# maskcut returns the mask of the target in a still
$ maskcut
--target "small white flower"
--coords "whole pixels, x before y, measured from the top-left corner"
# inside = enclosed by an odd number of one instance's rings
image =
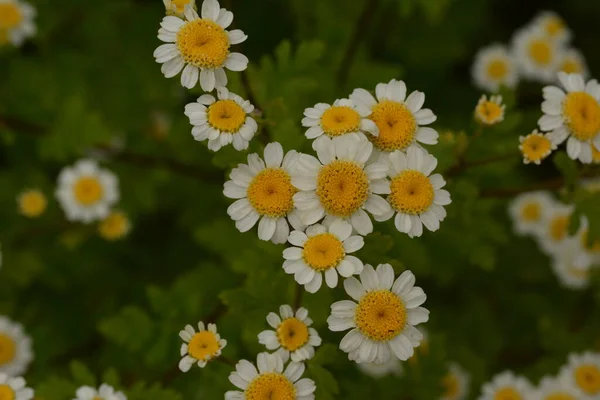
[[[512,220],[514,229],[517,234],[522,235],[538,233],[541,228],[551,214],[555,201],[551,195],[546,192],[539,191],[537,192],[530,192],[519,195],[513,199],[509,206],[509,214]]]
[[[463,400],[468,397],[469,390],[470,378],[469,374],[456,363],[451,363],[448,368],[448,373],[443,377],[442,384],[444,392],[440,400]]]
[[[77,389],[76,394],[76,398],[72,400],[128,400],[124,393],[117,391],[111,386],[107,384],[103,383],[98,389],[87,386],[83,386]]]
[[[37,30],[34,20],[37,10],[28,3],[18,0],[0,0],[0,46],[8,42],[17,47],[21,46],[27,38],[34,36]]]
[[[301,307],[294,314],[292,308],[288,305],[282,305],[280,308],[280,315],[270,312],[267,317],[267,322],[275,330],[266,330],[259,333],[258,337],[259,343],[265,345],[268,350],[276,350],[285,364],[290,358],[290,354],[292,362],[299,362],[310,359],[315,355],[315,347],[321,346],[321,339],[315,329],[310,327],[313,321],[308,316],[308,310]]]
[[[236,371],[230,374],[229,381],[243,391],[228,391],[225,395],[225,400],[243,400],[265,398],[269,398],[296,400],[314,400],[315,382],[307,378],[301,378],[305,370],[304,363],[290,362],[284,370],[284,362],[279,354],[259,353],[257,359],[257,369],[250,361],[242,360],[236,364]]]
[[[88,223],[106,218],[109,214],[111,208],[119,199],[118,181],[115,175],[106,170],[99,168],[96,162],[88,159],[78,161],[73,167],[65,167],[61,172],[58,178],[58,186],[56,192],[56,196],[64,211],[68,220]]]
[[[19,212],[22,215],[28,218],[36,218],[43,214],[47,207],[47,199],[44,193],[37,189],[28,189],[21,192],[17,197],[17,201]]]
[[[515,376],[510,370],[497,375],[489,382],[483,385],[481,394],[478,400],[518,399],[528,400],[532,398],[534,389],[533,388],[528,380],[519,376]]]
[[[34,393],[33,389],[25,387],[26,383],[25,379],[21,377],[10,377],[9,375],[0,372],[0,399],[17,400],[30,400],[34,398]]]
[[[522,74],[529,79],[541,82],[549,82],[553,81],[563,55],[564,50],[560,43],[551,39],[541,30],[535,27],[526,27],[517,31],[513,38],[513,45],[514,53]]]
[[[480,49],[476,55],[472,70],[472,75],[475,85],[480,89],[494,93],[499,91],[500,87],[514,88],[518,82],[518,68],[515,60],[505,46],[498,44],[492,44],[490,46]]]
[[[250,141],[254,136],[258,128],[256,121],[249,114],[254,110],[254,106],[248,101],[222,87],[217,89],[218,100],[211,95],[205,94],[199,97],[196,102],[190,103],[185,106],[185,114],[193,125],[192,134],[196,141],[203,141],[208,139],[208,148],[214,152],[231,143],[235,149],[239,151],[247,149]]]
[[[9,376],[16,376],[23,375],[27,370],[34,357],[32,349],[32,345],[31,338],[24,333],[22,325],[12,321],[4,316],[0,316],[0,374],[6,374]]]
[[[400,376],[404,373],[404,369],[400,360],[396,358],[390,358],[387,362],[382,364],[372,363],[360,363],[356,364],[357,368],[363,373],[374,378],[382,378],[389,375]]]
[[[195,0],[163,0],[165,7],[167,15],[173,15],[184,19],[184,14],[186,6],[191,6],[196,11],[196,4]]]
[[[170,78],[175,76],[183,70],[181,77],[181,85],[187,88],[192,88],[199,82],[204,91],[209,92],[216,88],[227,86],[228,81],[224,68],[234,71],[242,71],[247,68],[248,58],[240,53],[230,52],[230,46],[244,42],[248,37],[240,30],[227,31],[233,20],[233,14],[225,9],[220,8],[218,0],[204,0],[201,11],[201,18],[191,6],[187,5],[184,12],[185,20],[174,16],[167,16],[163,18],[157,38],[166,43],[157,48],[154,53],[155,60],[162,65],[161,70],[165,77]]]
[[[482,95],[475,109],[475,120],[484,125],[494,125],[503,121],[504,117],[505,107],[502,103],[502,96],[498,95],[492,96],[488,99],[486,95]]]
[[[193,364],[197,364],[201,368],[205,367],[208,361],[221,355],[222,349],[227,345],[227,341],[221,338],[217,332],[216,325],[212,323],[208,324],[206,330],[204,324],[201,320],[198,324],[198,332],[190,325],[186,325],[184,329],[179,334],[180,338],[186,343],[181,344],[180,355],[183,357],[179,364],[179,369],[183,372],[188,372]]]
[[[583,398],[583,393],[563,376],[558,378],[550,376],[544,376],[540,382],[537,389],[533,400],[577,400]]]
[[[426,296],[422,289],[414,286],[415,276],[409,271],[405,271],[394,281],[394,269],[388,264],[380,264],[376,270],[366,263],[360,277],[360,281],[353,277],[344,280],[344,288],[354,301],[346,300],[336,302],[331,305],[331,314],[327,319],[329,330],[340,331],[350,330],[340,342],[340,349],[349,354],[349,359],[359,363],[386,363],[395,356],[404,362],[414,355],[414,348],[418,347],[423,335],[414,327],[429,320],[429,310],[419,306],[426,301]]]
[[[540,165],[542,161],[550,155],[557,147],[548,137],[548,136],[541,133],[534,129],[531,133],[525,136],[519,136],[519,150],[521,151],[523,158],[523,163],[526,164],[533,163],[537,165]]]
[[[560,378],[570,386],[573,386],[583,392],[583,396],[576,399],[581,400],[597,400],[600,396],[600,354],[590,352],[586,352],[581,354],[570,354],[567,365],[563,367],[560,374]]]
[[[558,146],[567,139],[567,152],[570,158],[586,163],[592,163],[592,145],[600,151],[600,84],[595,80],[591,80],[586,83],[581,75],[559,72],[558,77],[566,92],[555,86],[546,86],[543,90],[544,101],[541,106],[544,114],[538,121],[541,130],[547,132],[550,139]]]
[[[538,243],[543,251],[547,254],[551,255],[561,251],[563,244],[564,246],[569,238],[569,227],[571,216],[573,212],[573,206],[563,204],[558,202],[554,202],[552,207],[548,211],[548,213],[544,221],[539,225],[535,234]]]
[[[561,285],[572,290],[581,290],[587,288],[590,282],[591,266],[590,262],[583,256],[578,238],[568,238],[560,248],[552,254],[552,268]]]
[[[568,42],[571,37],[571,33],[562,17],[553,11],[542,11],[532,20],[532,26],[540,30],[549,38],[560,43]]]
[[[328,228],[320,224],[313,225],[307,228],[305,233],[301,231],[293,231],[288,238],[289,242],[296,247],[290,247],[284,250],[283,255],[285,261],[283,267],[286,273],[295,275],[295,279],[299,284],[304,285],[307,291],[311,293],[318,291],[322,284],[324,275],[327,286],[334,289],[338,282],[338,274],[345,278],[361,272],[364,264],[356,257],[349,254],[359,250],[364,246],[364,239],[360,236],[352,234],[352,225],[340,219],[333,221]]]
[[[569,48],[564,52],[560,61],[558,71],[570,74],[576,73],[581,75],[585,80],[589,75],[589,71],[584,57],[582,53],[578,50],[573,48]]]
[[[260,220],[258,227],[258,237],[262,240],[270,240],[276,244],[286,243],[290,231],[288,221],[294,229],[302,230],[306,227],[301,220],[301,213],[295,209],[294,194],[298,191],[292,184],[292,177],[298,153],[293,150],[284,155],[282,146],[275,142],[267,145],[264,151],[264,161],[255,153],[248,155],[248,164],[240,164],[230,172],[230,180],[225,183],[223,193],[227,198],[237,199],[226,211],[235,222],[237,229],[241,232],[247,232]]]

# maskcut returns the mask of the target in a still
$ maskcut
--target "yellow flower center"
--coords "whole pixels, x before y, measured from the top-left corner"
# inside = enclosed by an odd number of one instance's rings
[[[6,30],[0,29],[0,46],[2,46],[8,44],[8,35]]]
[[[303,322],[295,318],[289,318],[282,321],[282,322],[277,329],[277,337],[282,347],[292,352],[304,346],[309,341],[309,331],[307,325]]]
[[[216,337],[214,333],[204,330],[206,331],[201,331],[195,334],[191,340],[188,345],[188,353],[194,358],[198,360],[207,360],[211,358],[219,351],[220,347]]]
[[[236,133],[244,125],[246,118],[246,114],[243,108],[233,100],[219,100],[208,107],[207,114],[208,123],[214,128],[223,132]]]
[[[434,198],[434,189],[428,177],[419,171],[411,170],[407,170],[402,172],[391,180],[390,187],[391,192],[388,199],[393,208],[398,211],[408,214],[415,215],[421,214],[429,208],[433,202]]]
[[[14,390],[9,386],[6,384],[0,384],[0,400],[15,400],[16,398]]]
[[[348,133],[358,131],[360,127],[360,122],[361,118],[357,111],[347,106],[332,106],[324,112],[321,118],[321,126],[325,134],[330,137],[339,136]]]
[[[16,345],[13,339],[5,334],[0,332],[0,367],[11,362],[15,358],[16,352]]]
[[[479,120],[484,123],[489,124],[493,124],[497,122],[501,118],[503,114],[503,110],[500,104],[490,101],[484,101],[477,105],[476,110],[476,114]]]
[[[563,116],[567,124],[571,131],[573,136],[582,141],[588,141],[594,138],[600,131],[600,106],[596,100],[590,95],[584,92],[574,92],[567,94],[563,104]]]
[[[321,272],[337,266],[345,256],[345,253],[343,243],[331,233],[323,233],[310,237],[305,243],[303,251],[303,258],[306,264],[315,270]]]
[[[407,313],[405,305],[397,295],[387,290],[376,290],[366,293],[360,300],[355,311],[355,322],[361,333],[370,339],[376,341],[387,341],[393,338],[403,331],[407,322]]]
[[[171,3],[175,6],[178,13],[183,13],[185,10],[185,6],[191,3],[193,3],[193,0],[172,0]]]
[[[582,65],[579,62],[574,59],[566,59],[562,64],[560,68],[560,71],[571,74],[572,73],[581,73],[583,68],[582,69]]]
[[[524,205],[521,210],[521,218],[528,222],[534,222],[540,220],[541,216],[541,207],[539,203],[531,202]]]
[[[494,396],[494,400],[525,400],[515,389],[508,387],[504,388],[502,388],[496,392]]]
[[[533,162],[540,161],[548,155],[551,149],[552,145],[550,140],[546,136],[539,134],[529,134],[521,144],[521,151],[524,157],[528,160]]]
[[[507,61],[503,59],[496,59],[489,62],[487,66],[487,73],[488,77],[494,80],[500,80],[506,77],[508,73],[509,69]]]
[[[370,117],[375,123],[379,129],[379,136],[375,137],[369,136],[369,138],[378,149],[390,152],[396,150],[402,150],[408,147],[414,140],[414,136],[417,129],[417,123],[411,111],[403,104],[393,101],[387,100],[379,103],[372,108],[372,113]]]
[[[292,382],[283,375],[278,373],[266,373],[260,375],[250,382],[244,393],[245,396],[245,400],[296,400],[296,390]]]
[[[563,392],[557,392],[546,395],[543,399],[540,400],[577,400],[573,395]]]
[[[537,65],[546,66],[551,63],[553,56],[552,48],[547,40],[541,39],[535,39],[530,42],[528,47],[529,55]]]
[[[581,365],[574,370],[576,385],[584,392],[589,395],[593,395],[600,394],[600,370],[597,366],[593,365]]]
[[[290,176],[286,171],[280,168],[267,168],[256,175],[251,182],[247,190],[247,197],[252,206],[260,215],[264,215],[275,218],[283,217],[293,210],[294,205],[293,196],[298,190],[292,185]]]
[[[320,168],[317,178],[317,187],[316,194],[325,210],[330,214],[342,217],[348,217],[358,210],[367,200],[369,193],[369,181],[367,176],[362,167],[355,162],[349,161],[336,160]]]
[[[19,196],[19,209],[21,214],[27,217],[33,218],[41,215],[45,210],[47,206],[47,200],[45,196],[41,191],[37,190],[31,190],[23,193]]]
[[[104,192],[104,190],[98,178],[91,176],[82,177],[74,184],[73,188],[75,199],[80,203],[85,206],[89,206],[101,200]]]
[[[559,18],[552,16],[546,20],[545,26],[545,30],[548,35],[552,37],[556,36],[562,32],[564,30],[565,26],[564,22]]]
[[[176,42],[180,53],[185,62],[200,68],[213,69],[223,66],[228,57],[230,44],[226,31],[216,23],[212,21],[204,19],[197,19],[193,21],[187,22],[182,26],[177,34],[177,38]]]
[[[92,400],[106,400],[103,398],[98,396],[94,396]]]
[[[21,11],[17,5],[12,3],[0,3],[0,30],[8,30],[14,28],[20,24],[23,18]]]
[[[550,226],[549,231],[550,237],[555,241],[562,241],[566,236],[568,232],[569,223],[570,219],[570,216],[558,216],[553,218],[550,222]]]
[[[454,399],[458,397],[460,389],[458,378],[455,374],[449,373],[443,377],[442,381],[442,385],[444,389],[443,397],[450,399]]]
[[[581,242],[582,246],[588,251],[591,252],[596,253],[600,252],[600,240],[596,239],[596,240],[590,243],[589,238],[589,230],[586,230],[582,233],[581,238]]]
[[[118,239],[122,237],[126,234],[129,229],[129,221],[127,217],[123,213],[119,212],[112,212],[107,218],[100,223],[99,230],[100,235],[105,239],[109,240],[113,240]]]

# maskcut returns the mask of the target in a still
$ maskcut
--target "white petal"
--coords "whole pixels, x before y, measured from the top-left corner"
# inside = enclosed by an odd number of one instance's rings
[[[238,44],[243,42],[249,37],[241,30],[237,29],[228,32],[228,35],[231,46],[232,45]]]
[[[263,216],[259,223],[258,230],[258,235],[259,239],[267,241],[271,239],[274,235],[277,223],[277,219],[268,217],[267,216]]]
[[[243,54],[234,52],[230,54],[225,63],[226,68],[232,71],[242,71],[246,69],[249,61],[247,57]]]
[[[345,290],[351,298],[355,299],[353,300],[359,301],[361,297],[366,293],[365,288],[355,277],[351,277],[347,279],[343,283]]]
[[[219,16],[220,8],[219,2],[216,0],[204,0],[202,5],[202,9],[201,14],[203,19],[209,19],[216,22]]]
[[[216,81],[215,74],[213,69],[202,69],[200,73],[200,84],[202,89],[207,92],[212,92],[210,91],[214,90]]]
[[[425,96],[423,92],[415,91],[410,94],[406,100],[406,106],[413,114],[420,110],[423,105],[425,100]]]
[[[270,143],[265,147],[264,154],[266,166],[270,168],[275,168],[280,167],[284,156],[282,145],[277,142],[272,142],[274,143]]]

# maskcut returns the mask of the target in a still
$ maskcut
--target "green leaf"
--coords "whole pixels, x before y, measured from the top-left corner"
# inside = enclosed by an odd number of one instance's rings
[[[117,315],[102,320],[99,325],[99,330],[104,336],[118,344],[123,346],[132,351],[136,351],[144,348],[149,341],[153,339],[155,331],[155,327],[154,323],[145,311],[135,306],[126,306]]]
[[[93,373],[88,369],[86,365],[78,361],[75,360],[71,362],[70,367],[71,374],[76,384],[81,386],[85,385],[90,386],[96,386],[96,379]]]

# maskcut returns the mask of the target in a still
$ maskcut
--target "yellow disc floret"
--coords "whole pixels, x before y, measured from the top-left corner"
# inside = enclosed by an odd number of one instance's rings
[[[23,16],[20,9],[16,4],[9,2],[0,3],[0,29],[1,31],[12,29],[19,25],[23,21]]]
[[[521,143],[519,147],[524,158],[528,162],[539,163],[551,153],[552,147],[552,142],[545,135],[538,133],[531,133],[524,138]]]
[[[494,80],[501,80],[505,78],[509,71],[509,67],[508,62],[504,59],[494,59],[488,63],[487,68],[487,73],[488,77]]]
[[[415,170],[407,170],[402,172],[391,180],[390,187],[391,192],[388,199],[392,207],[396,210],[407,214],[416,215],[423,213],[430,207],[433,202],[435,194],[433,186],[427,176],[420,172]]]
[[[595,137],[600,131],[600,106],[594,97],[585,92],[573,92],[566,95],[563,104],[563,116],[573,136],[582,141],[589,141]]]
[[[595,163],[600,163],[600,150],[599,150],[593,145],[591,145],[592,153],[592,162]]]
[[[277,328],[277,334],[278,340],[282,347],[292,352],[304,346],[309,341],[309,331],[306,324],[296,318],[289,318],[282,321]]]
[[[559,69],[561,71],[570,74],[577,73],[581,73],[583,69],[581,63],[576,60],[571,58],[568,58],[564,60]]]
[[[303,259],[307,265],[317,271],[321,272],[337,266],[341,262],[345,255],[343,244],[337,237],[330,233],[323,233],[311,237],[305,242],[303,252]]]
[[[397,295],[387,290],[376,290],[366,293],[360,300],[355,311],[355,322],[361,333],[370,339],[376,341],[387,341],[392,339],[404,330],[407,322],[407,313],[405,305]]]
[[[457,375],[450,372],[443,377],[442,381],[442,385],[444,389],[444,395],[443,393],[444,398],[450,399],[454,399],[458,396],[460,388],[458,379]]]
[[[226,31],[219,25],[212,21],[204,19],[197,19],[187,22],[182,26],[177,34],[176,43],[184,62],[200,68],[211,69],[222,67],[227,59],[229,54],[230,42]]]
[[[563,21],[559,18],[555,16],[548,16],[544,24],[544,28],[546,33],[551,37],[555,37],[565,30],[565,25]]]
[[[556,392],[545,396],[540,400],[578,400],[573,395],[563,392]]]
[[[46,210],[47,204],[47,200],[45,195],[41,191],[37,190],[27,190],[20,195],[18,199],[19,212],[23,215],[30,218],[34,218],[39,216]]]
[[[480,122],[487,125],[492,125],[502,120],[504,116],[504,109],[501,104],[490,100],[483,100],[478,103],[475,110],[476,119]]]
[[[214,333],[206,330],[198,332],[194,335],[189,343],[188,347],[188,351],[189,355],[198,360],[207,360],[215,356],[220,349],[219,343]]]
[[[396,150],[404,150],[413,142],[418,125],[411,111],[403,104],[393,101],[387,100],[379,103],[372,108],[372,113],[369,118],[374,121],[379,129],[379,136],[375,137],[369,136],[369,138],[378,149],[389,152]]]
[[[16,345],[13,339],[5,334],[0,333],[0,368],[4,365],[9,363],[14,360],[16,353]]]
[[[340,136],[347,133],[359,131],[361,118],[357,111],[347,106],[332,106],[324,112],[321,118],[321,127],[326,135],[330,137]]]
[[[349,161],[336,160],[320,168],[317,178],[317,187],[316,194],[325,210],[330,214],[342,217],[348,217],[358,210],[367,200],[369,193],[369,181],[367,176],[362,167],[355,162]]]
[[[600,394],[600,369],[596,365],[588,364],[590,365],[585,364],[576,368],[574,372],[575,381],[578,387],[586,394],[591,396]]]
[[[546,66],[550,64],[554,56],[552,47],[548,41],[543,39],[535,39],[530,42],[528,48],[530,58],[537,64],[542,66]]]
[[[540,203],[535,202],[529,202],[524,204],[521,210],[521,217],[524,221],[531,222],[535,222],[540,220],[541,216],[541,212],[542,212]]]
[[[296,389],[290,380],[283,375],[278,373],[266,373],[260,375],[250,382],[244,393],[245,400],[296,400]]]
[[[15,400],[16,396],[14,391],[11,387],[6,384],[0,384],[0,400]]]
[[[208,123],[214,128],[222,132],[235,133],[244,125],[246,118],[246,114],[243,108],[233,100],[219,100],[208,107],[207,116]]]
[[[549,230],[549,234],[551,238],[555,241],[561,241],[567,236],[569,225],[570,220],[570,216],[561,215],[553,218],[550,222]]]
[[[518,391],[513,388],[509,387],[505,387],[498,390],[495,394],[493,399],[496,400],[526,400],[522,395],[518,393]]]
[[[596,240],[590,242],[589,237],[589,230],[585,229],[582,233],[580,238],[582,247],[590,252],[595,253],[599,253],[600,251],[600,240],[596,239]]]
[[[94,204],[101,200],[104,194],[104,190],[102,185],[97,177],[91,176],[85,176],[78,179],[75,183],[73,187],[74,195],[75,199],[81,204],[85,206],[89,206]]]
[[[101,237],[107,240],[116,240],[121,238],[125,236],[129,231],[130,227],[130,223],[127,217],[124,213],[116,211],[111,213],[106,219],[101,222],[98,229]]]
[[[247,190],[247,196],[248,200],[256,211],[261,215],[277,218],[287,215],[294,208],[293,197],[297,190],[292,184],[289,174],[284,170],[280,168],[267,168],[255,176],[251,182]]]

